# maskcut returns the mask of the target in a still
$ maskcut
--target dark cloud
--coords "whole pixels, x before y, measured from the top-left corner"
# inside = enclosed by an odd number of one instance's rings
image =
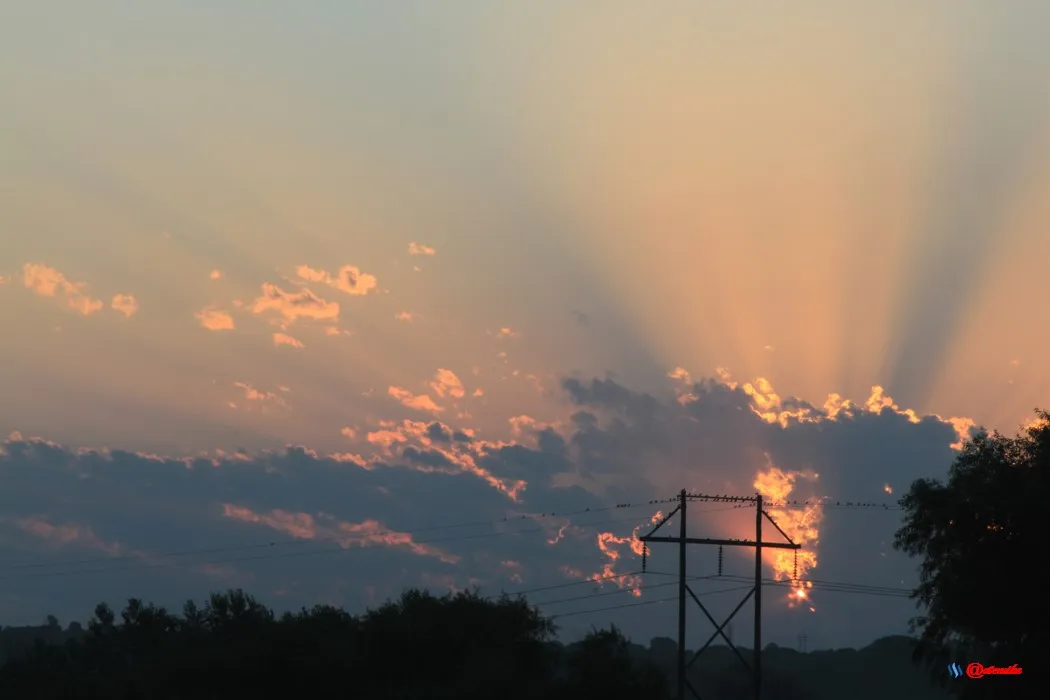
[[[592,575],[609,562],[620,573],[640,567],[626,543],[610,545],[620,558],[613,562],[596,545],[599,530],[625,537],[669,504],[645,504],[670,497],[682,488],[711,493],[752,494],[756,475],[773,467],[799,472],[791,498],[894,502],[882,487],[903,490],[914,477],[943,475],[958,437],[952,423],[933,416],[918,420],[898,408],[816,407],[808,402],[775,398],[771,388],[710,379],[684,382],[665,396],[633,391],[613,378],[563,381],[573,418],[560,430],[537,423],[521,428],[517,442],[487,442],[438,422],[389,424],[387,434],[369,434],[378,456],[320,455],[302,446],[269,453],[190,459],[155,458],[128,451],[80,451],[38,440],[12,439],[4,443],[0,464],[5,487],[0,493],[0,547],[7,561],[34,564],[0,569],[0,599],[7,625],[48,614],[83,617],[98,600],[138,594],[172,605],[222,586],[245,585],[279,608],[324,601],[359,608],[409,585],[479,585],[493,592],[566,582],[566,568]],[[811,578],[900,587],[914,582],[914,566],[888,547],[900,519],[897,510],[823,508],[816,566]],[[768,639],[787,643],[804,630],[814,644],[862,644],[879,634],[904,631],[911,608],[908,600],[814,592],[817,613],[789,608],[778,598],[768,605]],[[698,502],[691,507],[690,531],[711,536],[750,536],[755,523],[748,511]],[[400,546],[371,546],[332,553],[338,537],[380,524],[439,550],[445,558]],[[643,638],[673,631],[673,610],[654,605],[646,615],[615,617],[636,622],[628,631]],[[696,548],[691,555],[691,574],[714,574],[717,552]],[[551,614],[630,601],[614,597],[552,606]],[[726,573],[747,574],[749,551],[727,553]],[[651,567],[668,572],[675,567],[673,553],[653,547]],[[495,485],[526,481],[517,503]],[[317,531],[317,541],[295,540],[296,528]],[[598,584],[586,584],[554,598],[588,594]],[[643,505],[632,509],[608,508],[626,502]],[[69,563],[94,556],[91,566]]]

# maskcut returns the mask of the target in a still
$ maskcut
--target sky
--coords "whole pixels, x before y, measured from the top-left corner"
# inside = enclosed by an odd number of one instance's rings
[[[918,564],[892,551],[896,500],[915,478],[944,476],[961,441],[979,427],[1014,433],[1050,395],[1038,304],[1049,293],[1050,54],[1039,50],[1050,7],[1040,2],[821,3],[563,2],[166,2],[0,3],[0,436],[0,625],[88,618],[95,603],[141,596],[172,607],[228,587],[244,587],[278,610],[331,602],[358,612],[412,586],[493,594],[562,586],[530,595],[571,637],[613,621],[638,641],[676,634],[673,602],[584,612],[674,596],[672,545],[652,545],[644,578],[610,578],[642,568],[637,541],[679,491],[773,498],[773,519],[803,547],[797,561],[765,552],[765,576],[803,582],[765,592],[764,641],[793,646],[804,632],[810,649],[865,644],[882,635],[906,632],[915,605],[904,597],[821,589],[821,581],[909,589]],[[753,537],[754,510],[698,500],[689,505],[690,536]],[[721,616],[735,607],[741,582],[695,581]],[[717,547],[690,549],[690,576],[717,574]],[[724,574],[753,574],[753,551],[729,547]],[[700,646],[712,630],[692,611],[689,644]],[[742,644],[751,625],[746,608],[735,625]]]

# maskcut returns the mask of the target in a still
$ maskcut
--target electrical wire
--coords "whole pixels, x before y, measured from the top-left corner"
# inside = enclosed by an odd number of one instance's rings
[[[305,551],[284,552],[238,557],[199,560],[193,559],[186,561],[160,562],[119,567],[109,567],[90,569],[59,571],[0,576],[0,580],[20,580],[121,572],[184,567],[292,558],[330,554],[346,554],[378,548],[363,541],[359,547],[353,549],[340,546],[336,547],[321,547]],[[535,528],[501,532],[476,533],[465,535],[416,540],[412,540],[414,544],[435,544],[541,532],[547,533],[549,528]],[[637,522],[637,518],[628,518],[577,524],[573,526],[582,528],[620,524],[627,522]],[[369,533],[373,535],[396,534],[413,534],[394,531]],[[314,540],[303,540],[308,544],[314,544]],[[267,546],[277,546],[276,542]]]
[[[590,508],[562,513],[525,514],[484,521],[475,521],[418,527],[405,530],[383,529],[374,534],[415,534],[445,530],[498,525],[525,520],[539,520],[545,518],[561,518],[592,513],[648,507],[668,501],[662,500],[636,504],[628,503],[599,508]],[[251,544],[201,549],[182,550],[158,554],[157,557],[171,557],[220,553],[283,546],[311,544],[312,540],[302,539],[282,541],[269,541]],[[53,566],[75,566],[84,564],[103,563],[125,560],[135,560],[141,558],[134,555],[119,555],[112,557],[99,557],[56,563],[34,562],[5,565],[5,569],[35,568]]]
[[[598,608],[561,613],[550,616],[550,619],[556,619],[583,614],[609,611],[643,606],[678,600],[678,596],[670,597],[633,603],[629,603]],[[698,597],[723,593],[727,593],[745,590],[751,588],[751,586],[737,586],[737,587],[722,589],[711,591],[705,591],[695,594]]]
[[[272,553],[250,556],[175,562],[159,562],[120,567],[108,567],[82,570],[54,571],[0,576],[0,580],[19,580],[168,568],[178,568],[201,565],[243,562],[351,552],[373,548],[366,542],[356,550],[343,547],[324,547],[303,551]],[[434,526],[408,531],[388,529],[371,532],[372,536],[412,534],[414,544],[434,544],[506,536],[549,532],[550,527],[543,527],[462,535],[418,540],[413,537],[418,533],[446,529],[497,525],[524,520],[533,520],[547,517],[556,518],[611,510],[649,507],[662,501],[640,504],[625,504],[599,509],[589,509],[563,514],[552,513],[459,524]],[[246,545],[174,552],[152,556],[160,558],[211,554],[273,548],[283,546],[316,545],[316,540],[298,539]],[[14,570],[63,566],[71,567],[80,564],[108,564],[116,561],[141,560],[143,556],[123,555],[110,558],[97,558],[68,562],[15,564],[3,568]],[[633,517],[581,523],[569,523],[572,527],[587,528],[637,522],[639,517]],[[698,512],[719,512],[726,508],[704,510]]]

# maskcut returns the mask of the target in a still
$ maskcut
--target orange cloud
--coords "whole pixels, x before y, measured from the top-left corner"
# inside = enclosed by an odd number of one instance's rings
[[[861,407],[835,393],[829,394],[821,410],[805,405],[792,404],[783,400],[766,378],[759,377],[753,382],[735,382],[726,368],[719,367],[715,370],[720,382],[730,389],[740,389],[750,398],[752,413],[771,424],[778,424],[786,428],[791,423],[817,423],[852,417],[859,411],[879,414],[886,410],[907,418],[910,423],[920,423],[922,419],[915,410],[899,407],[880,385],[871,386],[871,394]],[[976,424],[972,419],[964,417],[943,417],[937,414],[928,414],[929,417],[952,425],[959,440],[951,444],[952,449],[961,450]],[[678,391],[679,402],[684,405],[696,401],[697,397],[687,387]],[[667,376],[678,379],[686,385],[690,383],[690,374],[679,366]]]
[[[69,281],[60,271],[45,265],[27,262],[23,267],[23,282],[26,288],[41,296],[52,297],[63,296],[69,308],[86,316],[100,311],[104,305],[101,300],[92,298],[84,293],[85,283],[77,283]]]
[[[395,455],[399,449],[418,445],[441,457],[446,464],[438,467],[421,464],[401,465],[416,471],[446,473],[469,473],[481,479],[514,501],[518,501],[521,493],[529,485],[523,480],[500,479],[487,469],[478,464],[478,460],[515,443],[479,441],[473,430],[464,427],[454,432],[447,424],[405,420],[399,424],[392,421],[380,421],[380,430],[367,433],[366,440],[371,444],[380,446],[387,456]],[[469,442],[455,441],[452,445],[432,440],[430,431],[436,427],[445,434],[460,433],[470,438]]]
[[[817,480],[818,474],[793,471],[787,472],[776,467],[770,462],[769,468],[757,474],[752,486],[765,498],[772,502],[766,509],[769,516],[792,541],[804,547],[800,550],[764,549],[764,557],[773,570],[774,578],[780,581],[792,581],[794,590],[789,598],[789,604],[794,605],[808,598],[808,591],[812,586],[812,582],[803,579],[818,563],[815,547],[819,544],[819,528],[823,513],[821,502],[806,502],[802,507],[790,507],[785,505],[800,478]]]
[[[444,408],[436,404],[429,396],[424,394],[416,395],[406,389],[391,385],[388,389],[388,395],[397,400],[406,407],[416,410],[434,413],[444,412]]]
[[[431,247],[414,242],[409,243],[408,250],[409,254],[417,256],[419,255],[432,256],[436,254],[435,249]]]
[[[345,453],[333,453],[328,455],[329,458],[335,461],[345,463],[351,463],[364,469],[371,470],[373,466],[369,461],[360,455],[355,453],[343,452]]]
[[[490,332],[490,334],[501,340],[518,338],[521,334],[508,327],[501,327],[498,331]]]
[[[277,332],[273,334],[273,341],[276,346],[286,345],[298,349],[302,349],[306,346],[302,342],[295,338],[284,333]]]
[[[195,316],[203,328],[214,331],[229,330],[234,329],[235,325],[231,315],[214,307],[206,307],[197,312]]]
[[[303,279],[314,282],[320,282],[351,295],[359,296],[378,291],[377,278],[373,275],[361,272],[358,268],[352,265],[343,265],[334,276],[323,270],[314,269],[306,265],[299,265],[296,269],[298,276]]]
[[[209,278],[212,280],[218,280],[223,276],[221,271],[218,269],[213,269],[210,273]]]
[[[416,315],[410,312],[402,311],[395,316],[395,320],[406,322],[411,322],[417,319]]]
[[[261,286],[262,294],[253,301],[251,311],[257,315],[270,311],[277,312],[286,322],[291,323],[301,318],[320,321],[333,321],[339,319],[340,307],[338,303],[324,300],[305,287],[297,292],[290,293],[271,283],[265,283]]]
[[[266,392],[258,390],[248,383],[242,382],[234,382],[233,386],[244,391],[244,399],[249,402],[262,404],[271,403],[280,406],[288,409],[288,405],[281,396],[273,392]],[[237,406],[231,402],[229,405],[233,408]]]
[[[111,308],[123,314],[127,317],[131,317],[138,311],[139,307],[138,303],[134,296],[129,294],[116,294],[112,299],[111,304]]]
[[[379,521],[370,519],[357,523],[341,521],[322,513],[315,516],[309,514],[275,510],[265,513],[257,513],[248,508],[226,503],[222,506],[226,517],[244,522],[261,524],[299,539],[335,541],[344,549],[380,546],[406,550],[418,556],[432,557],[446,563],[454,564],[460,561],[459,557],[415,541],[410,533],[386,529]]]
[[[459,377],[453,371],[439,367],[435,375],[435,379],[428,384],[439,397],[446,397],[461,398],[465,396],[465,389]]]

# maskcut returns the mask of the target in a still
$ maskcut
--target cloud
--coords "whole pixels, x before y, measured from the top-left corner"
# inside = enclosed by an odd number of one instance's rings
[[[273,334],[273,341],[276,346],[280,346],[285,345],[297,349],[302,349],[306,347],[302,342],[287,334],[278,332]]]
[[[519,333],[508,327],[501,327],[500,329],[494,332],[490,332],[490,334],[501,340],[510,339],[514,339],[520,337]]]
[[[453,371],[439,367],[434,378],[429,385],[434,392],[440,397],[444,397],[461,398],[465,396],[465,390],[461,380]]]
[[[461,585],[473,578],[496,593],[539,557],[554,557],[553,568],[538,567],[536,578],[563,582],[558,566],[577,560],[570,545],[585,555],[592,548],[588,539],[566,540],[560,552],[545,543],[547,529],[542,521],[503,522],[521,511],[506,494],[489,484],[482,469],[421,470],[401,456],[379,461],[350,453],[323,455],[301,447],[251,455],[243,453],[171,458],[117,450],[79,450],[16,435],[0,443],[0,469],[5,475],[5,488],[0,494],[0,555],[11,564],[0,578],[0,599],[17,590],[18,608],[0,608],[5,624],[29,623],[52,613],[63,619],[83,619],[100,599],[116,603],[133,594],[176,607],[187,597],[201,597],[218,587],[245,586],[271,604],[296,608],[331,593],[332,574],[342,570],[336,603],[357,609],[368,603],[361,594],[367,584],[382,598],[398,594],[404,585],[420,585],[425,576],[450,576]],[[469,435],[437,423],[415,432],[437,449],[466,444]],[[461,498],[471,500],[470,516],[493,525],[446,529],[434,525],[462,522]],[[58,502],[65,504],[61,523],[44,516]],[[423,443],[412,437],[414,449],[423,450]],[[521,567],[505,567],[504,561],[519,562]]]
[[[222,272],[218,269],[213,269],[209,275],[209,279],[213,280],[217,280],[223,277]]]
[[[101,311],[104,305],[102,301],[91,297],[85,293],[86,283],[69,281],[62,272],[46,265],[35,263],[26,263],[23,267],[23,282],[26,288],[41,296],[54,298],[59,296],[63,297],[69,308],[85,316]]]
[[[418,317],[414,314],[406,311],[402,311],[395,316],[395,320],[406,322],[411,322],[416,321]]]
[[[373,275],[361,272],[357,267],[350,265],[343,265],[334,276],[323,270],[314,269],[305,265],[299,265],[296,269],[297,275],[304,280],[322,283],[351,295],[360,296],[378,291],[377,284],[377,278]]]
[[[393,386],[388,386],[388,395],[400,402],[403,406],[415,410],[437,414],[443,412],[445,409],[437,404],[426,394],[417,395],[401,387]]]
[[[414,242],[408,244],[408,254],[415,256],[432,256],[436,254],[435,249],[431,247]]]
[[[127,294],[116,294],[112,299],[111,304],[111,308],[121,313],[130,318],[138,311],[139,307],[137,300],[133,295]]]
[[[439,549],[415,542],[411,534],[389,530],[376,520],[366,520],[360,523],[344,522],[325,514],[290,513],[282,510],[274,510],[264,514],[258,514],[247,508],[225,503],[223,507],[224,515],[234,519],[263,525],[296,538],[328,540],[336,542],[343,548],[375,546],[402,548],[418,556],[434,557],[446,563],[453,564],[460,562],[460,557],[449,554]]]
[[[195,316],[203,328],[214,331],[227,330],[231,330],[235,328],[234,320],[230,314],[217,308],[209,306],[202,309],[195,314]]]
[[[93,532],[90,527],[76,524],[64,525],[55,525],[38,516],[14,519],[15,525],[24,532],[32,535],[50,544],[59,545],[77,544],[87,549],[96,550],[113,557],[120,557],[126,553],[124,548],[117,542],[104,541]]]
[[[565,378],[559,383],[564,410],[557,419],[517,416],[492,434],[435,420],[368,420],[333,437],[344,444],[326,455],[305,447],[250,454],[243,452],[169,458],[112,450],[74,450],[52,443],[13,436],[0,449],[5,488],[0,494],[0,510],[12,518],[42,517],[55,502],[63,503],[63,522],[90,530],[101,541],[148,553],[275,542],[262,556],[304,553],[291,567],[251,561],[228,563],[235,581],[259,591],[298,589],[288,605],[309,604],[324,581],[346,581],[339,602],[359,607],[364,585],[378,586],[382,598],[429,576],[453,576],[458,586],[475,577],[492,593],[524,570],[534,586],[564,582],[567,576],[637,596],[626,576],[617,583],[592,580],[596,573],[629,574],[641,566],[636,537],[678,491],[746,495],[758,490],[772,500],[766,507],[784,530],[806,546],[798,561],[768,552],[766,570],[791,579],[796,565],[804,579],[855,581],[898,588],[915,582],[914,564],[894,553],[890,543],[900,515],[892,510],[835,508],[845,500],[887,503],[887,488],[898,493],[918,477],[943,476],[966,421],[919,413],[899,406],[879,388],[858,402],[834,395],[815,402],[780,395],[768,380],[735,381],[725,369],[701,378],[682,368],[663,392],[639,392],[611,378]],[[806,599],[772,596],[767,609],[770,638],[793,637],[804,613],[813,632],[855,643],[901,629],[912,610],[910,601],[873,597],[858,614],[856,597],[827,595],[802,585]],[[693,537],[753,537],[754,514],[728,504],[691,503],[688,527]],[[197,571],[138,578],[135,596],[166,589],[177,599],[213,587],[207,573]],[[88,609],[108,589],[88,586],[67,599],[58,596],[60,577],[49,595],[29,610],[51,612],[56,599]],[[38,539],[18,540],[18,529],[0,532],[0,554],[13,561],[5,545],[46,558]],[[245,405],[274,406],[283,396],[239,382]],[[728,574],[750,571],[747,552],[726,551]],[[674,627],[670,616],[635,621],[650,636]],[[655,571],[672,565],[673,553],[653,545],[648,560]],[[349,566],[320,554],[325,543],[361,564]],[[697,567],[710,571],[717,554],[697,549]],[[421,400],[407,390],[391,386],[390,395],[400,401]],[[491,520],[492,526],[446,529],[446,524]],[[71,538],[62,547],[68,550],[89,548],[88,540]],[[446,560],[414,547],[427,547],[449,555]]]
[[[261,404],[273,404],[284,408],[288,408],[288,404],[278,393],[261,391],[249,384],[244,382],[235,382],[233,386],[242,390],[244,394],[244,400],[250,403]],[[231,403],[231,407],[236,408],[236,405]],[[279,389],[282,393],[286,393],[286,389],[283,391]]]
[[[305,287],[296,292],[287,292],[273,283],[265,283],[261,286],[262,294],[253,301],[251,311],[256,314],[275,312],[287,323],[292,323],[299,319],[305,319],[329,322],[338,320],[340,310],[338,302],[329,302],[321,298]]]

